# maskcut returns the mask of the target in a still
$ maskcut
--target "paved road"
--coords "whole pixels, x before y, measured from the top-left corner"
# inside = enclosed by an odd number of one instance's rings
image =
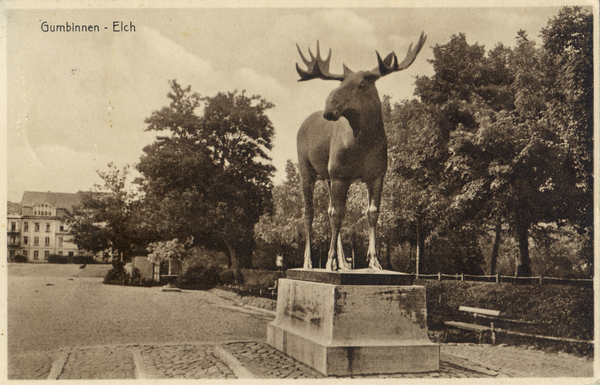
[[[78,347],[136,344],[152,344],[265,340],[268,319],[248,313],[242,313],[221,306],[231,306],[232,302],[205,291],[163,292],[158,288],[144,288],[103,285],[100,278],[85,278],[74,276],[14,276],[8,275],[8,314],[7,318],[9,367],[19,371],[27,370],[43,374],[54,357],[48,355],[62,349]]]

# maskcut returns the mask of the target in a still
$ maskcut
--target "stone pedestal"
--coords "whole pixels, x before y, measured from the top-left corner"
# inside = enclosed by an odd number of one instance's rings
[[[375,272],[366,269],[338,272],[329,272],[318,269],[309,270],[293,269],[288,271],[288,278],[279,280],[276,319],[268,325],[267,332],[268,343],[289,356],[311,367],[325,375],[346,375],[386,373],[430,372],[439,370],[439,346],[428,340],[426,320],[425,286],[412,286],[412,276],[389,271]]]

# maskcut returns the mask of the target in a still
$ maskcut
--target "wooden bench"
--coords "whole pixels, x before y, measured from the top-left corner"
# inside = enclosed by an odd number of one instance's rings
[[[445,321],[444,324],[452,328],[468,330],[479,334],[479,343],[482,344],[483,334],[489,331],[491,335],[492,344],[495,344],[495,339],[494,324],[490,322],[490,326],[483,325],[475,323],[471,323],[455,321]],[[484,309],[465,306],[460,306],[459,311],[471,313],[475,319],[479,318],[492,319],[492,320],[499,319],[500,311],[496,310]]]

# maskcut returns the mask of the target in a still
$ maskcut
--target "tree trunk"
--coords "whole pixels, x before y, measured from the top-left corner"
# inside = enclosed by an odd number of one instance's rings
[[[416,261],[416,274],[422,274],[426,271],[425,262],[424,249],[425,243],[425,239],[420,221],[418,219],[417,224],[417,238]]]
[[[519,250],[519,258],[517,262],[516,271],[516,276],[521,277],[531,277],[531,269],[529,252],[528,247],[528,232],[530,224],[528,220],[522,216],[519,212],[515,212],[516,219],[515,228],[517,241]]]
[[[235,283],[238,284],[243,284],[243,277],[241,273],[240,260],[239,262],[238,256],[234,248],[228,243],[227,242],[226,246],[229,253],[231,264],[231,268],[233,272],[234,276]]]
[[[490,275],[495,275],[496,273],[496,268],[499,249],[499,245],[501,236],[501,231],[502,223],[500,219],[499,219],[496,224],[495,231],[495,235],[493,247],[491,256],[490,269]]]
[[[388,235],[385,239],[386,239],[386,263],[387,267],[385,267],[389,270],[393,270],[391,262],[391,239]]]
[[[355,256],[356,238],[356,232],[353,232],[352,235],[351,240],[352,254],[352,258],[351,265],[352,269],[355,269]]]
[[[411,241],[409,241],[409,250],[408,261],[407,272],[411,272],[412,261],[413,257],[413,242]]]

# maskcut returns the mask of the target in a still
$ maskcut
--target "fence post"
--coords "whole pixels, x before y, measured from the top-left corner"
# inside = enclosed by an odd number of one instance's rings
[[[496,283],[500,283],[500,274],[497,274],[496,277]]]
[[[442,279],[441,272],[438,272],[438,281],[441,281]]]
[[[464,273],[461,273],[461,281],[465,282],[464,281]]]
[[[539,279],[539,283],[541,286],[544,282],[544,280],[543,275],[540,275]]]

